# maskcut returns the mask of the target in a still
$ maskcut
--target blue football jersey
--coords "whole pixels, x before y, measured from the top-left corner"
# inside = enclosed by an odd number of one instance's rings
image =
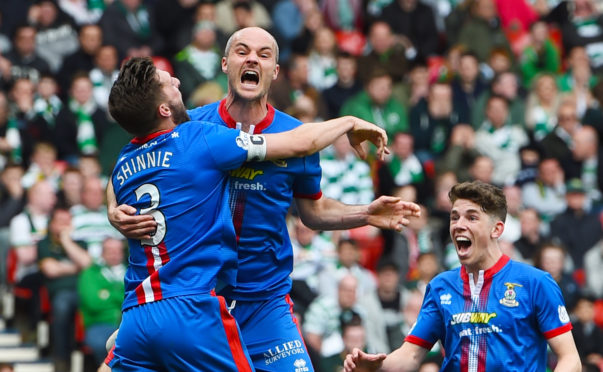
[[[318,153],[304,158],[291,158],[274,161],[254,162],[246,163],[241,167],[230,172],[230,206],[238,243],[239,266],[236,287],[226,287],[219,293],[229,298],[244,300],[259,300],[285,296],[291,289],[290,274],[293,268],[293,254],[285,219],[293,197],[319,199],[321,195],[320,186],[321,171]],[[301,125],[300,121],[268,105],[268,114],[262,121],[254,126],[254,134],[283,132]],[[224,100],[189,111],[192,120],[201,120],[236,129],[236,123],[227,111]]]
[[[481,273],[476,284],[463,267],[440,274],[428,284],[420,314],[406,341],[430,349],[437,340],[442,341],[446,354],[441,371],[481,372],[510,371],[521,372],[546,371],[546,340],[571,330],[572,326],[559,287],[549,274],[528,265],[510,260],[507,256],[503,256],[493,267]]]
[[[142,241],[130,239],[129,265],[125,278],[125,299],[123,305],[124,310],[133,306],[175,296],[208,293],[214,288],[218,273],[224,282],[235,285],[237,260],[235,236],[228,204],[228,171],[240,167],[247,157],[247,151],[237,144],[238,131],[204,123],[187,122],[171,130],[156,133],[144,138],[136,138],[122,149],[112,175],[112,181],[118,204],[127,204],[135,207],[140,214],[151,214],[157,222],[157,231],[151,239]]]

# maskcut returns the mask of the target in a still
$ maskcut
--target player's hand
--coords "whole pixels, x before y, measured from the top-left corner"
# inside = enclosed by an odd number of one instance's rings
[[[125,204],[123,204],[113,208],[109,208],[108,213],[108,218],[111,224],[123,235],[128,238],[140,240],[145,239],[150,239],[152,233],[156,230],[157,224],[153,217],[149,215],[136,215],[137,209]]]
[[[386,154],[389,154],[389,149],[386,147],[388,139],[386,132],[381,128],[369,122],[355,117],[351,117],[354,122],[354,127],[347,134],[350,143],[360,158],[366,159],[367,154],[366,150],[362,145],[363,142],[368,140],[374,144],[377,148],[377,158],[383,161]]]
[[[382,365],[383,361],[386,357],[386,354],[381,353],[379,354],[369,354],[365,353],[358,348],[354,348],[351,354],[347,354],[347,355],[344,361],[344,372],[363,371],[377,371]]]
[[[406,225],[407,227],[410,222],[407,217],[419,217],[421,213],[420,206],[414,203],[404,201],[399,198],[390,196],[381,196],[370,204],[368,207],[368,224],[383,229],[392,229],[400,232]]]

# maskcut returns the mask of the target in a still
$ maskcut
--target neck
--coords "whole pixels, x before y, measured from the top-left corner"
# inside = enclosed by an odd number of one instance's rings
[[[500,249],[496,245],[495,249],[489,249],[488,253],[480,261],[473,264],[469,264],[465,265],[466,272],[473,274],[474,281],[477,283],[480,271],[485,271],[489,269],[494,266],[503,255]]]
[[[245,126],[254,125],[262,121],[266,116],[268,112],[267,103],[267,96],[264,96],[256,100],[246,100],[236,96],[231,92],[229,92],[226,98],[226,108],[231,117],[237,122],[241,123]]]

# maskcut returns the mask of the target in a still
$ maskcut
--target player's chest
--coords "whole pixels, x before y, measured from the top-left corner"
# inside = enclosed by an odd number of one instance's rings
[[[236,169],[229,172],[230,183],[231,187],[234,191],[252,193],[256,192],[269,193],[282,193],[291,189],[295,176],[303,173],[303,164],[302,159],[293,158],[295,159],[287,159],[259,162],[249,162]]]
[[[486,283],[483,287],[472,292],[470,288],[466,288],[462,291],[441,291],[439,295],[441,314],[447,327],[461,337],[495,333],[505,333],[512,332],[516,329],[529,324],[534,321],[533,314],[533,305],[528,288],[520,282],[510,281],[496,281],[492,283]]]

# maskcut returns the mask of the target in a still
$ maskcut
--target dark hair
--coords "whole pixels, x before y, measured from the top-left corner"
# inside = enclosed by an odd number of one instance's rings
[[[452,204],[459,199],[465,199],[470,201],[479,205],[483,211],[489,215],[493,216],[504,222],[506,218],[507,210],[507,205],[505,196],[501,188],[481,181],[473,181],[460,183],[452,187],[448,194],[450,200]]]
[[[233,11],[234,10],[239,9],[246,10],[244,11],[250,12],[252,11],[252,7],[250,3],[248,1],[244,1],[238,0],[240,1],[236,1],[232,6]]]
[[[343,335],[346,329],[351,326],[362,326],[362,319],[358,313],[351,309],[347,309],[342,311],[339,317],[341,333]]]
[[[356,248],[359,248],[358,245],[357,241],[351,238],[344,238],[340,239],[337,245],[337,251],[339,251],[341,247],[345,244],[347,244],[351,245]]]
[[[497,94],[492,94],[488,97],[487,101],[487,105],[489,105],[491,101],[497,99],[501,100],[506,104],[504,105],[508,108],[510,104],[508,99],[505,97],[501,95]]]
[[[108,102],[109,111],[111,115],[119,124],[123,128],[130,133],[137,136],[143,135],[152,131],[158,122],[156,110],[162,99],[164,98],[161,89],[161,84],[157,75],[157,70],[152,61],[149,57],[142,58],[138,57],[130,59],[124,63],[120,70],[119,76],[112,86]]]
[[[567,251],[561,242],[557,239],[554,240],[548,240],[540,243],[533,257],[534,266],[538,268],[543,269],[542,262],[542,256],[543,252],[547,249],[555,249],[561,251],[565,258]]]

